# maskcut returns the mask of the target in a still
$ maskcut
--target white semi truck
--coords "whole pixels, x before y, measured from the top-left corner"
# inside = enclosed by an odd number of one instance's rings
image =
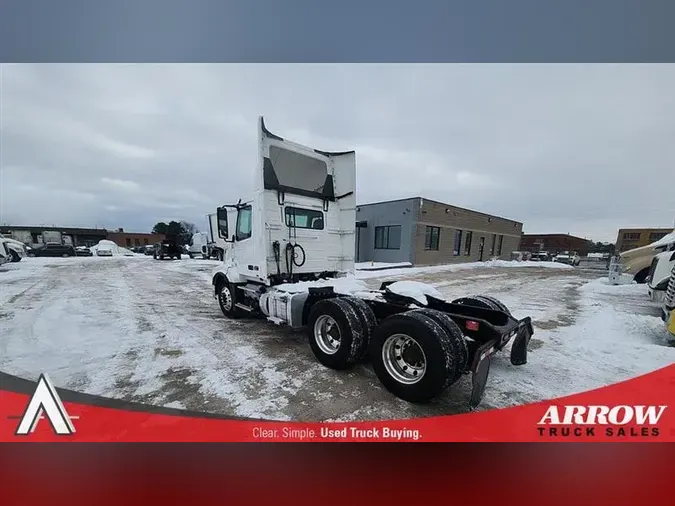
[[[663,302],[675,263],[675,251],[666,251],[656,255],[652,261],[647,279],[648,293],[651,300],[659,303]]]
[[[662,310],[662,316],[663,320],[666,324],[666,328],[670,336],[670,341],[675,341],[675,266],[673,266],[669,280],[663,297]]]
[[[207,247],[209,252],[210,257],[223,261],[226,249],[228,244],[223,237],[219,235],[217,212],[207,215],[207,217],[209,228],[209,234]],[[236,213],[233,214],[233,219],[236,219]]]
[[[369,358],[379,380],[392,394],[410,402],[428,402],[465,374],[472,374],[472,386],[469,407],[475,408],[482,398],[488,376],[491,355],[502,349],[512,340],[511,361],[514,365],[526,364],[527,347],[533,331],[530,317],[517,320],[501,302],[489,296],[472,296],[446,302],[432,287],[409,281],[383,283],[379,290],[371,290],[354,278],[356,210],[356,152],[327,152],[296,144],[270,132],[260,117],[258,125],[258,163],[255,173],[256,191],[250,199],[218,208],[218,234],[229,242],[224,261],[213,275],[214,295],[227,318],[254,317],[265,318],[273,323],[307,331],[310,348],[318,361],[329,368],[346,369]]]

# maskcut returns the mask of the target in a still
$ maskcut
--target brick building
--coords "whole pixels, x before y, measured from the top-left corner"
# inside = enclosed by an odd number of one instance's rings
[[[584,238],[577,237],[567,234],[523,234],[520,246],[520,250],[529,252],[546,251],[552,254],[556,254],[563,251],[575,251],[581,256],[586,256],[593,245],[593,242]]]
[[[107,235],[107,239],[113,241],[119,246],[127,248],[150,245],[160,242],[164,239],[164,235],[160,234],[144,233],[126,232],[122,229],[118,229],[116,232],[108,231]]]
[[[621,252],[648,245],[662,238],[666,235],[673,232],[673,228],[653,228],[649,229],[619,229],[616,244],[616,251]]]
[[[61,242],[78,246],[94,246],[101,240],[110,240],[123,247],[132,247],[153,244],[162,240],[164,236],[159,234],[137,233],[129,233],[119,229],[113,232],[105,229],[46,226],[0,226],[0,233],[29,245],[45,243],[43,235],[56,232],[61,234]]]
[[[427,265],[481,261],[496,257],[508,259],[511,252],[518,249],[523,226],[520,222],[417,197],[357,206],[356,256],[358,262],[409,262],[415,265]]]

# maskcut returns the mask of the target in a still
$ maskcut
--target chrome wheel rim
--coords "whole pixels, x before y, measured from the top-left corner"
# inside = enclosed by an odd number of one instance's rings
[[[227,286],[223,286],[220,292],[220,298],[222,307],[226,311],[230,311],[232,308],[232,298],[229,290]]]
[[[314,338],[316,343],[321,351],[326,354],[331,355],[335,354],[339,349],[341,342],[341,335],[339,327],[336,321],[330,315],[321,315],[316,319],[314,326]]]
[[[382,357],[384,366],[388,374],[397,381],[403,384],[410,385],[417,383],[424,377],[426,371],[427,363],[426,357],[422,348],[416,340],[405,334],[394,334],[387,338],[382,349]]]

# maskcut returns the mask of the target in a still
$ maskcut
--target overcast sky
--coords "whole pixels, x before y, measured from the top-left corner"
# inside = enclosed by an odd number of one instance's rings
[[[155,222],[186,219],[205,229],[207,215],[219,205],[247,196],[252,189],[257,152],[256,119],[262,114],[270,130],[291,140],[332,151],[356,149],[358,203],[419,196],[522,221],[526,233],[569,233],[603,241],[615,241],[618,227],[675,226],[675,65],[75,65],[1,65],[0,75],[0,222],[15,225],[53,225],[121,227],[130,231],[149,231]]]

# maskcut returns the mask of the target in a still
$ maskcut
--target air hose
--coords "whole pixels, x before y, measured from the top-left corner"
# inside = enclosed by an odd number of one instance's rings
[[[280,245],[279,241],[274,241],[272,245],[273,249],[274,257],[276,263],[277,269],[277,274],[280,278],[281,277],[280,264]]]
[[[293,273],[293,266],[301,267],[305,264],[306,258],[305,252],[301,245],[297,244],[293,244],[289,242],[286,246],[285,250],[286,256],[286,268],[290,279]],[[297,261],[297,256],[296,249],[302,251],[302,261],[300,262]]]

